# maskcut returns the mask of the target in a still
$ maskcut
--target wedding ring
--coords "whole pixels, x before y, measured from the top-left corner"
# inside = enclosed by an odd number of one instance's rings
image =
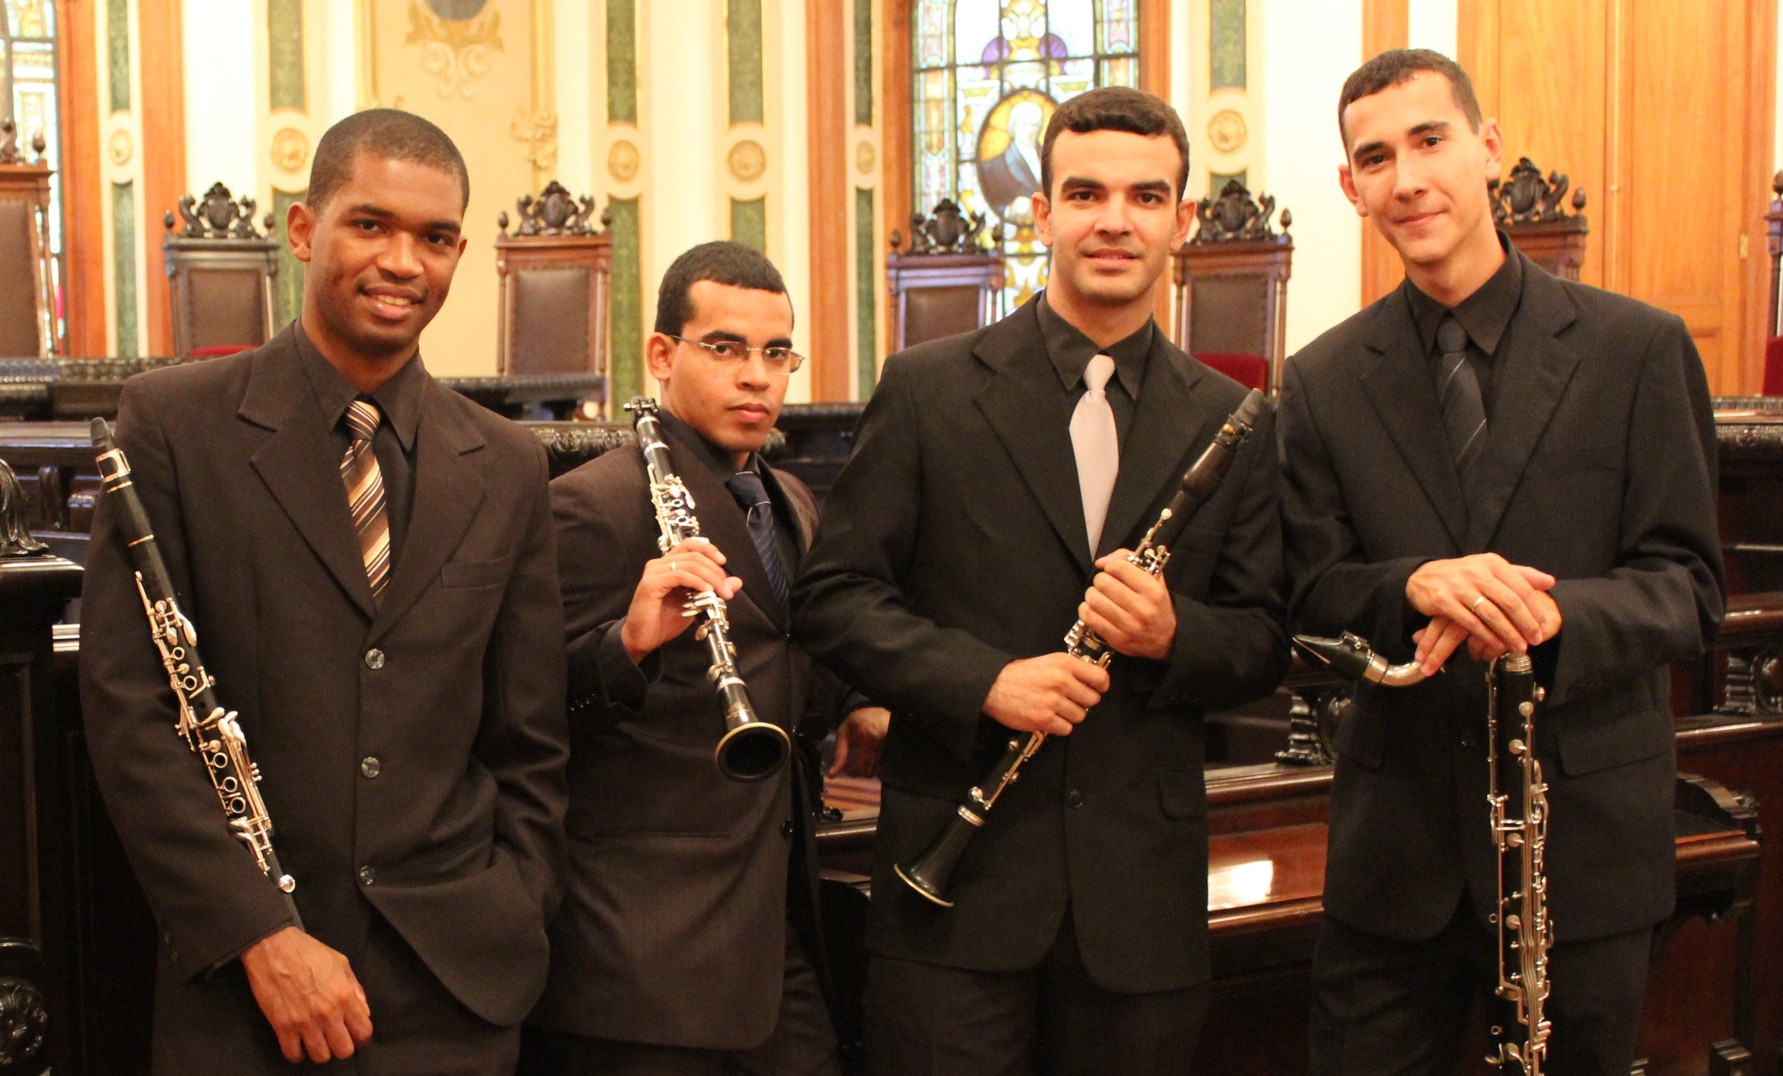
[[[1483,594],[1478,596],[1469,604],[1468,608],[1470,612],[1477,614],[1478,608],[1481,603],[1488,600]]]
[[[678,571],[675,561],[669,559],[668,564],[668,568],[672,573]]]

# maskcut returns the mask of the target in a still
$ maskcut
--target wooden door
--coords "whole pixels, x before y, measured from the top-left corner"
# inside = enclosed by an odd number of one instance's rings
[[[1578,0],[1565,4],[1527,0],[1459,0],[1459,59],[1474,78],[1484,112],[1501,120],[1507,167],[1525,155],[1545,171],[1560,171],[1587,192],[1591,233],[1581,279],[1668,309],[1684,319],[1702,354],[1712,390],[1719,395],[1757,392],[1761,378],[1765,276],[1762,214],[1768,199],[1774,102],[1776,0],[1740,0],[1706,5],[1698,0]]]

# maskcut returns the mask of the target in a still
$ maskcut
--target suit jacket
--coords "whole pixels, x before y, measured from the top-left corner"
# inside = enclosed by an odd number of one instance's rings
[[[1206,979],[1206,839],[1201,712],[1259,696],[1274,686],[1287,664],[1281,609],[1276,467],[1268,418],[1179,541],[1165,574],[1179,620],[1174,650],[1164,663],[1115,657],[1110,690],[1073,734],[1049,741],[997,803],[952,880],[953,909],[937,908],[898,881],[890,868],[916,859],[1015,734],[981,714],[991,684],[1009,661],[1058,651],[1094,572],[1067,425],[1071,407],[1045,348],[1033,303],[985,329],[919,346],[891,358],[859,424],[855,450],[827,500],[820,535],[795,588],[795,637],[854,686],[894,711],[882,761],[883,789],[868,945],[876,953],[984,971],[1034,968],[1055,940],[1068,903],[1086,967],[1098,985],[1123,992],[1171,990]],[[1245,390],[1192,360],[1155,331],[1099,551],[1135,546]]]
[[[1557,279],[1524,259],[1522,298],[1494,357],[1495,408],[1478,461],[1463,485],[1452,462],[1425,354],[1404,294],[1391,294],[1317,339],[1288,364],[1281,405],[1286,549],[1293,587],[1290,620],[1298,633],[1362,633],[1395,662],[1409,659],[1422,618],[1405,603],[1405,581],[1425,561],[1487,551],[1552,574],[1563,625],[1557,638],[1533,651],[1547,699],[1536,715],[1538,755],[1551,788],[1547,864],[1552,913],[1561,939],[1582,940],[1644,927],[1669,914],[1673,900],[1673,736],[1666,663],[1694,655],[1712,639],[1723,610],[1723,580],[1713,500],[1714,435],[1706,382],[1696,351],[1680,319],[1621,296]],[[1482,917],[1494,901],[1497,882],[1488,828],[1483,667],[1462,649],[1442,675],[1403,690],[1362,685],[1353,715],[1339,729],[1324,907],[1345,923],[1394,938],[1434,936],[1453,914],[1464,884]]]
[[[560,612],[542,449],[527,433],[426,378],[414,452],[412,517],[381,605],[374,605],[338,475],[339,457],[289,329],[256,351],[131,377],[123,389],[117,432],[179,596],[224,703],[239,710],[283,863],[296,880],[295,900],[307,930],[360,966],[371,917],[380,915],[410,944],[432,975],[481,1019],[516,1025],[541,991],[562,835],[564,732]],[[178,1071],[255,1071],[250,1053],[270,1072],[287,1069],[232,957],[289,921],[284,901],[229,832],[202,764],[176,733],[169,681],[154,648],[110,500],[100,498],[89,549],[82,604],[82,701],[97,783],[164,933],[162,987],[155,1028],[158,1060]]]
[[[706,646],[691,629],[644,660],[653,675],[640,704],[615,687],[630,666],[616,637],[645,562],[661,554],[643,454],[629,446],[603,455],[552,482],[570,655],[572,712],[568,871],[565,902],[552,927],[550,986],[533,1020],[549,1027],[590,1036],[687,1047],[742,1050],[768,1038],[780,1014],[788,901],[808,925],[816,873],[796,760],[761,782],[728,781],[715,767],[713,753],[725,729]],[[748,532],[744,514],[696,446],[665,430],[675,470],[691,494],[702,532],[727,556],[726,569],[745,584],[726,610],[737,666],[759,717],[793,732],[813,705],[809,659],[788,644],[788,628]],[[808,546],[817,513],[810,493],[796,478],[767,471],[793,509],[798,549]]]

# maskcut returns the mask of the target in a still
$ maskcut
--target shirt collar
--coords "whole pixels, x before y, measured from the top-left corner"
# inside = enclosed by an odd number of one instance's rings
[[[426,371],[418,352],[376,390],[363,394],[376,403],[397,437],[405,453],[412,451],[415,443]],[[300,360],[309,378],[329,428],[337,427],[348,405],[362,394],[335,369],[308,338],[300,322],[295,327],[294,336]]]
[[[670,432],[679,440],[695,449],[695,457],[722,482],[726,482],[740,470],[732,464],[731,454],[714,445],[689,425],[665,409],[658,410],[658,418],[666,430]],[[759,454],[752,452],[741,470],[762,473]]]
[[[1066,391],[1075,391],[1081,383],[1089,361],[1097,354],[1107,354],[1115,361],[1117,378],[1129,397],[1136,401],[1153,341],[1155,322],[1149,319],[1134,333],[1107,348],[1098,348],[1089,338],[1050,307],[1042,290],[1036,301],[1042,336],[1049,356]]]
[[[1504,232],[1498,231],[1498,238],[1505,255],[1503,263],[1487,281],[1453,308],[1453,312],[1475,346],[1490,357],[1494,354],[1520,302],[1522,287],[1522,261]],[[1426,354],[1434,350],[1437,327],[1449,309],[1418,289],[1407,279],[1406,294],[1412,316]]]

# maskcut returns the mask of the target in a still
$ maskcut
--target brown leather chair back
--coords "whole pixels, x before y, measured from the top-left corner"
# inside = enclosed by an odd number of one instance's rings
[[[887,278],[891,312],[891,352],[920,343],[986,326],[997,317],[1004,278],[1004,256],[995,236],[989,237],[993,249],[985,250],[980,238],[986,225],[982,213],[967,217],[951,199],[943,199],[929,216],[913,215],[910,250],[904,251],[902,233],[894,231],[887,260]]]
[[[1174,281],[1176,292],[1175,343],[1194,355],[1252,356],[1265,367],[1267,391],[1277,391],[1284,352],[1286,284],[1291,272],[1293,240],[1287,233],[1293,217],[1284,209],[1279,233],[1269,221],[1276,206],[1272,195],[1255,198],[1239,180],[1229,180],[1219,194],[1197,202],[1197,230],[1174,256]]]
[[[47,357],[55,353],[58,335],[55,316],[54,269],[49,241],[50,169],[41,161],[42,147],[38,146],[38,163],[25,163],[19,151],[11,120],[0,122],[0,357]]]
[[[215,353],[217,349],[259,346],[275,332],[273,286],[278,270],[278,241],[270,236],[275,222],[269,212],[257,228],[253,218],[256,207],[253,197],[233,198],[227,186],[217,181],[202,198],[186,195],[163,219],[168,234],[163,237],[164,261],[169,282],[175,354]]]
[[[499,215],[500,233],[495,242],[500,289],[498,370],[503,374],[592,373],[605,377],[608,370],[611,260],[610,236],[589,225],[594,199],[584,195],[578,200],[554,180],[537,199],[528,194],[517,200],[520,222],[510,233],[508,213]],[[599,402],[604,406],[607,391],[601,389]]]

